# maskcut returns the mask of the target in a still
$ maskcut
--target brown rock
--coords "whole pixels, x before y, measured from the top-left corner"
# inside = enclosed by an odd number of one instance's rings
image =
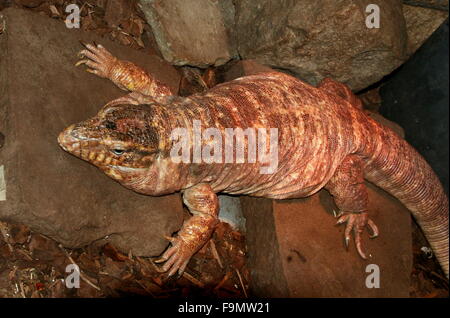
[[[70,124],[82,121],[95,114],[105,103],[126,93],[115,87],[111,82],[92,75],[73,65],[78,59],[77,54],[82,48],[78,41],[101,43],[119,58],[130,60],[141,66],[174,90],[178,91],[179,74],[172,66],[155,56],[143,54],[79,30],[67,29],[63,23],[27,11],[9,8],[0,13],[6,21],[6,31],[0,36],[0,129],[8,141],[0,150],[0,171],[4,171],[6,190],[6,201],[0,201],[0,220],[29,225],[34,232],[42,233],[69,247],[81,247],[93,241],[105,239],[127,254],[131,250],[134,255],[157,255],[169,244],[162,236],[171,234],[179,229],[182,223],[182,205],[179,195],[156,197],[140,195],[126,189],[106,176],[96,168],[70,155],[58,147],[57,135]]]
[[[403,3],[408,5],[426,8],[432,8],[432,9],[448,11],[449,7],[449,0],[403,0]]]
[[[444,11],[409,5],[403,5],[403,11],[406,23],[408,38],[408,46],[407,51],[408,55],[412,55],[444,21],[448,16],[448,11]]]
[[[363,236],[364,248],[371,257],[368,261],[361,259],[357,253],[352,241],[348,251],[345,250],[343,236],[344,226],[335,226],[336,220],[333,215],[334,204],[330,195],[324,190],[308,198],[292,200],[273,200],[241,197],[242,206],[247,226],[248,265],[251,275],[252,290],[256,296],[265,297],[409,297],[410,277],[412,264],[411,231],[411,219],[409,211],[398,201],[383,191],[368,184],[370,204],[369,214],[380,229],[380,237],[370,241],[366,232]],[[367,288],[365,282],[368,275],[365,268],[370,264],[376,264],[380,270],[380,288]]]
[[[221,11],[222,5],[215,1],[181,0],[141,0],[142,9],[146,17],[148,22],[151,26],[160,50],[165,59],[169,62],[175,65],[187,65],[201,67],[207,67],[211,65],[219,66],[225,63],[237,54],[229,37],[229,31],[227,31],[226,24],[231,22],[229,16],[224,16]],[[221,0],[230,2],[232,0]]]
[[[321,1],[313,0],[297,1],[283,0],[277,1],[263,0],[259,1],[245,0],[238,0],[234,2],[236,6],[236,31],[240,56],[245,59],[254,59],[262,64],[292,72],[300,78],[314,85],[318,84],[322,78],[329,77],[347,84],[356,92],[378,81],[385,75],[390,73],[406,59],[406,29],[402,11],[402,4],[400,0],[381,0]],[[380,8],[380,28],[366,28],[366,7],[370,4],[378,4]]]
[[[260,297],[289,297],[290,293],[283,268],[283,260],[281,259],[278,233],[275,227],[275,223],[273,207],[273,200],[262,198],[254,198],[243,196],[241,199],[241,206],[246,222],[246,242],[248,254],[247,265],[250,272],[251,280],[251,289],[253,294]]]

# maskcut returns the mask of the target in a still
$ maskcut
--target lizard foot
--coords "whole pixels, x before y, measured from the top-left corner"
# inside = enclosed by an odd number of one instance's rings
[[[360,213],[344,213],[340,215],[338,220],[336,224],[338,225],[342,224],[346,222],[345,235],[345,244],[348,249],[352,228],[354,231],[354,238],[356,246],[358,253],[363,259],[367,259],[366,255],[362,249],[362,240],[361,235],[364,230],[366,226],[370,227],[372,234],[369,238],[374,238],[378,236],[379,232],[377,227],[373,221],[369,218],[367,212]]]
[[[180,237],[165,237],[170,241],[172,246],[168,249],[165,252],[160,258],[154,261],[156,263],[160,263],[165,262],[162,268],[162,271],[165,272],[169,271],[168,276],[172,276],[174,274],[178,271],[179,275],[183,273],[190,259],[196,250],[192,245],[185,241]]]
[[[82,43],[86,48],[79,52],[79,57],[83,58],[74,65],[77,66],[84,64],[89,67],[85,70],[94,74],[104,78],[108,78],[113,67],[118,60],[108,51],[101,45],[96,45],[86,44]]]

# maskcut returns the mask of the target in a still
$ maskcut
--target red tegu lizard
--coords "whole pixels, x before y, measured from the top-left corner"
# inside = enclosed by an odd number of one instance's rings
[[[109,79],[121,88],[132,92],[104,106],[95,117],[69,127],[60,134],[58,141],[62,148],[74,155],[93,164],[124,186],[139,193],[155,196],[182,191],[183,201],[193,215],[183,226],[176,236],[169,238],[171,245],[158,261],[165,262],[163,269],[171,275],[177,272],[182,273],[192,255],[208,241],[218,221],[219,205],[216,193],[238,194],[279,199],[307,197],[324,188],[331,193],[340,212],[338,224],[346,223],[345,240],[347,247],[353,230],[357,250],[362,257],[367,258],[362,248],[361,234],[366,227],[370,228],[373,237],[378,236],[378,229],[368,216],[369,204],[364,180],[374,183],[397,198],[411,211],[423,230],[448,278],[448,200],[438,179],[428,164],[411,146],[392,131],[369,118],[361,109],[361,103],[348,87],[327,78],[316,88],[284,73],[270,72],[243,77],[216,86],[206,92],[186,97],[175,96],[169,88],[132,63],[117,59],[100,45],[87,45],[80,53],[83,59],[76,64],[87,64],[87,71]],[[192,150],[187,161],[174,160],[171,152],[177,141],[171,136],[175,129],[184,128],[190,136],[186,145],[191,151],[195,146],[192,132],[196,121],[204,128],[216,128],[223,135],[228,127],[277,129],[277,167],[270,173],[261,173],[268,161],[237,162],[224,159],[222,153],[218,162],[195,161]],[[251,151],[253,139],[244,137],[244,151]],[[209,138],[202,138],[199,145],[213,149]],[[256,147],[267,147],[268,143]]]

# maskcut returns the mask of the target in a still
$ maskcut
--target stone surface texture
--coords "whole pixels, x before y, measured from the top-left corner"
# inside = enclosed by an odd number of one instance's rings
[[[412,55],[430,36],[444,21],[448,16],[448,11],[438,10],[415,6],[405,5],[403,7],[403,11],[406,23],[408,38],[407,54]]]
[[[402,4],[400,0],[339,0],[335,1],[317,0],[294,1],[286,0],[277,1],[263,0],[259,1],[243,0],[236,0],[236,32],[238,36],[238,48],[241,58],[254,59],[263,64],[290,71],[298,77],[314,85],[318,84],[323,77],[329,77],[349,85],[353,91],[358,91],[376,82],[399,66],[406,58],[406,48],[407,44],[406,27],[402,12]],[[377,4],[380,9],[380,28],[366,28],[366,9],[369,4]]]
[[[239,55],[242,59],[253,59],[260,63],[289,73],[314,85],[318,84],[322,78],[329,77],[349,85],[353,91],[359,91],[377,82],[397,68],[413,54],[443,21],[448,16],[448,12],[441,9],[430,9],[448,6],[448,1],[408,1],[394,0],[339,0],[335,1],[319,0],[290,1],[252,0],[200,0],[141,0],[143,10],[156,38],[160,50],[166,60],[175,65],[189,65],[203,68],[212,65],[220,65]],[[371,11],[366,8],[374,3],[380,7],[380,28],[369,29],[366,25],[366,20]]]
[[[225,63],[235,56],[236,52],[230,29],[233,23],[233,8],[231,0],[212,1],[208,0],[141,0],[140,3],[147,20],[151,26],[160,50],[165,60],[175,65],[187,65],[201,67],[212,65],[218,66]]]
[[[132,61],[146,69],[163,82],[171,86],[174,91],[178,91],[179,74],[171,65],[157,57],[143,54],[75,29],[67,29],[63,23],[26,11],[11,8],[0,12],[1,19],[6,22],[6,32],[0,33],[0,130],[5,136],[4,144],[0,151],[0,166],[4,166],[6,201],[0,201],[0,219],[13,223],[22,223],[30,226],[33,230],[53,238],[68,247],[79,247],[98,240],[109,241],[123,251],[148,256],[160,254],[169,243],[162,236],[170,235],[181,227],[183,218],[182,203],[178,194],[161,197],[142,196],[126,189],[109,178],[96,168],[70,155],[58,147],[57,135],[69,125],[84,120],[93,115],[107,102],[125,94],[110,82],[88,73],[74,65],[77,60],[77,52],[82,49],[79,41],[100,43],[118,57]]]

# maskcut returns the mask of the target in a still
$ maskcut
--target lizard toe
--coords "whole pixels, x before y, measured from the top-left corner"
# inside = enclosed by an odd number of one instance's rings
[[[168,276],[172,276],[177,272],[181,275],[184,271],[190,259],[193,254],[193,252],[189,244],[188,244],[178,237],[175,238],[171,237],[166,237],[166,239],[170,240],[172,245],[162,256],[161,258],[155,261],[155,263],[159,263],[166,262],[162,267],[162,271],[168,272]]]
[[[370,236],[370,238],[373,238],[371,239],[378,237],[379,233],[378,227],[376,225],[371,219],[368,219],[367,224],[370,229],[371,229],[372,233]]]
[[[117,59],[102,46],[82,43],[85,48],[78,53],[78,57],[84,58],[74,65],[78,66],[82,64],[85,64],[92,69],[87,71],[94,74],[100,77],[106,78],[109,74],[109,72],[115,63],[116,63]]]
[[[362,240],[361,236],[362,230],[355,228],[355,243],[357,251],[361,258],[366,259],[367,259],[367,257],[365,253],[362,248]]]
[[[372,220],[369,219],[367,213],[363,212],[364,213],[345,213],[337,220],[337,225],[347,223],[345,228],[344,235],[344,242],[347,250],[348,249],[352,231],[353,231],[354,239],[356,247],[358,253],[363,259],[367,259],[367,256],[362,247],[362,234],[366,226],[370,228],[372,232],[371,238],[378,236],[378,229]]]

